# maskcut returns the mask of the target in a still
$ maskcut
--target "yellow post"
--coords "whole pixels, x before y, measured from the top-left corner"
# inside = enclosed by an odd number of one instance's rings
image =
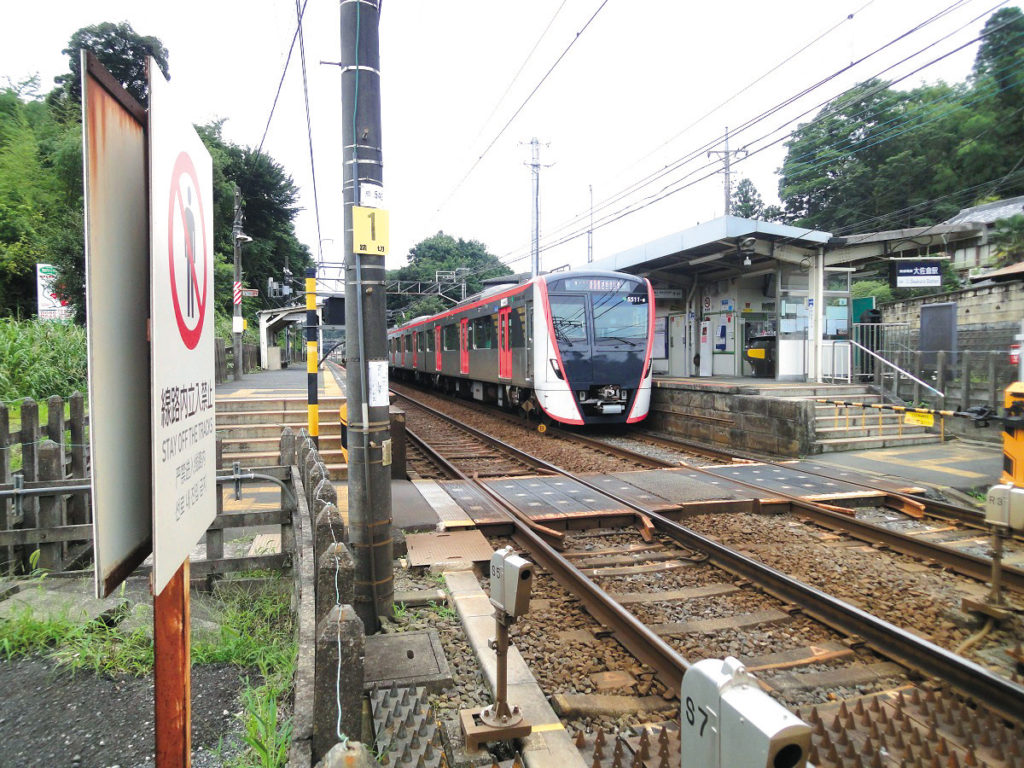
[[[306,270],[305,287],[307,357],[307,396],[308,409],[307,431],[314,442],[319,448],[318,381],[318,321],[316,311],[316,272],[314,268]]]

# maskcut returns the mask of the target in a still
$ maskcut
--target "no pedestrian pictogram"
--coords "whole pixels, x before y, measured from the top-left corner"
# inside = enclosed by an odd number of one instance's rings
[[[206,230],[198,177],[191,157],[185,152],[181,152],[176,159],[171,177],[168,217],[168,253],[172,299],[178,330],[187,349],[191,350],[196,347],[202,334],[208,291],[208,245],[205,234]]]

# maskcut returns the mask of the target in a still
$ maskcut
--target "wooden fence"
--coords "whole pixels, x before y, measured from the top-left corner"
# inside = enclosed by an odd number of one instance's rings
[[[215,346],[215,375],[216,383],[221,384],[226,383],[233,372],[233,348],[223,339],[217,338],[214,340]],[[243,356],[243,373],[250,373],[259,369],[259,346],[254,344],[242,344]]]
[[[26,574],[36,567],[55,573],[79,570],[92,565],[92,517],[90,481],[87,462],[87,422],[82,394],[76,393],[68,399],[69,417],[65,417],[65,403],[59,396],[47,399],[48,419],[45,425],[39,423],[39,405],[29,398],[21,402],[19,428],[12,431],[10,408],[0,403],[0,574]],[[206,532],[206,558],[192,562],[191,573],[197,579],[232,572],[256,570],[290,570],[294,550],[293,517],[295,510],[295,493],[290,465],[242,470],[241,487],[244,494],[253,483],[267,484],[267,480],[249,477],[254,474],[281,484],[280,508],[251,512],[224,512],[223,504],[224,492],[218,488],[217,516]],[[224,545],[225,531],[236,527],[280,525],[282,547],[280,553],[257,553],[240,557],[225,557]],[[234,481],[230,470],[218,470],[218,478],[228,477],[229,487]],[[219,440],[216,465],[221,465]]]
[[[68,399],[69,416],[65,418],[65,401],[57,395],[46,400],[48,415],[46,425],[40,424],[38,403],[28,397],[21,402],[19,428],[12,431],[10,408],[0,403],[0,553],[0,567],[7,573],[29,571],[31,553],[40,550],[36,567],[59,570],[80,565],[91,550],[91,509],[88,489],[86,419],[83,396],[77,392]],[[13,495],[15,487],[28,492],[54,488],[66,489],[59,493],[44,495]]]

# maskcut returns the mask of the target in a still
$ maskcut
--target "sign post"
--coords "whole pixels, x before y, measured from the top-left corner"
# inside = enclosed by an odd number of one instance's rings
[[[156,766],[189,766],[191,750],[190,715],[189,553],[216,516],[216,464],[214,413],[212,160],[154,62],[150,60],[149,158],[150,162],[151,286],[150,302],[154,569],[153,573],[154,613]]]

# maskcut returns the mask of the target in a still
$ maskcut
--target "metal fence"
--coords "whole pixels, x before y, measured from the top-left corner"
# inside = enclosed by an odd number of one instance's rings
[[[917,331],[905,323],[854,324],[850,340],[824,341],[823,358],[823,377],[829,380],[873,384],[889,399],[895,402],[941,409],[966,410],[972,406],[986,405],[994,408],[1002,405],[1004,389],[1015,380],[1017,371],[1010,361],[1008,349],[970,349],[921,351],[918,347]]]

